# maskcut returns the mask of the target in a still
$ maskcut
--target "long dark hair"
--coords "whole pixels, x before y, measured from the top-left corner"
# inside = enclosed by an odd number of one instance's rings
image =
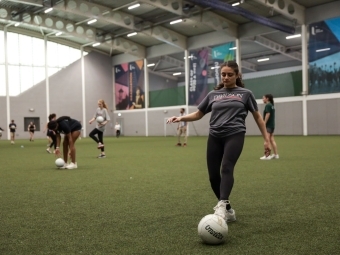
[[[264,97],[268,99],[272,105],[274,105],[274,101],[273,96],[272,94],[265,94]]]
[[[239,67],[236,61],[231,60],[226,62],[225,62],[220,65],[220,70],[222,70],[222,68],[227,66],[228,67],[232,68],[237,76],[236,83],[237,86],[240,87],[244,88],[244,83],[242,81],[242,76],[240,72],[239,71]],[[218,90],[224,87],[224,85],[222,81],[221,83],[217,85],[214,89],[214,90]]]

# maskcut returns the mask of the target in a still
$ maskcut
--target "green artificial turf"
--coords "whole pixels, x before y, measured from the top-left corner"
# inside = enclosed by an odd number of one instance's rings
[[[97,159],[99,153],[94,142],[88,138],[79,140],[76,145],[78,170],[56,170],[54,156],[46,152],[46,140],[37,140],[33,142],[18,140],[15,145],[10,145],[9,141],[0,140],[0,251],[0,255],[57,254],[232,254],[269,254],[340,254],[339,212],[340,208],[340,137],[334,136],[291,137],[276,137],[280,156],[280,160],[262,161],[258,159],[263,153],[263,140],[259,137],[247,137],[242,155],[235,168],[235,183],[230,199],[237,216],[237,222],[230,223],[227,242],[217,246],[203,244],[197,234],[197,224],[203,216],[212,213],[217,201],[210,188],[205,162],[206,137],[188,137],[188,147],[175,147],[176,139],[172,137],[137,137],[105,138],[107,158]]]

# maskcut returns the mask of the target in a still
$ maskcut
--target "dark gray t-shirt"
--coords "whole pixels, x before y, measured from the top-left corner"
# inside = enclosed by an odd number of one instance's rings
[[[257,104],[255,98],[253,94],[250,90],[239,87],[234,88],[230,89],[223,88],[219,90],[214,90],[208,93],[208,94],[199,105],[198,109],[205,114],[211,112],[210,125],[210,129],[209,133],[216,137],[224,137],[232,135],[238,133],[246,131],[245,120],[248,114],[248,111],[253,112],[258,110]]]

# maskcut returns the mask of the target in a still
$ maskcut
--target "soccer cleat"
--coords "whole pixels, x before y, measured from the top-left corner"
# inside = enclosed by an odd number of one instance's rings
[[[50,149],[46,149],[47,152],[50,153],[51,153]]]
[[[183,147],[186,147],[188,145],[185,143],[184,142]]]
[[[262,160],[271,160],[272,159],[271,155],[267,156],[264,155],[264,156],[259,159]]]
[[[66,169],[77,169],[77,164],[72,162],[66,166]]]
[[[272,159],[279,159],[279,155],[277,153],[276,155],[274,154],[270,155],[272,156]]]
[[[96,158],[106,158],[106,155],[105,154],[101,154]]]
[[[176,146],[181,146],[181,143],[177,143]]]
[[[100,143],[99,143],[97,147],[99,149],[104,147],[104,144]]]

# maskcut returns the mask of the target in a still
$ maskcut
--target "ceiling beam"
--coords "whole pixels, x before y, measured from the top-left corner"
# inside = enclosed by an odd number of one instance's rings
[[[169,56],[165,55],[166,56],[161,56],[160,58],[161,60],[171,64],[178,67],[179,68],[184,68],[185,64],[185,62]]]
[[[166,43],[180,48],[184,50],[187,48],[187,38],[184,36],[178,33],[161,26],[157,26],[146,30],[143,30],[142,33],[146,34]]]
[[[187,45],[186,38],[185,36],[164,27],[160,26],[153,27],[152,23],[148,22],[146,30],[143,26],[143,22],[134,16],[120,11],[114,11],[108,7],[81,0],[69,0],[64,5],[62,4],[54,6],[54,9],[65,12],[76,14],[85,17],[89,19],[97,19],[98,21],[119,26],[135,32],[142,32],[165,43],[173,45],[182,49],[186,49]],[[138,23],[139,25],[135,25]]]
[[[101,42],[100,47],[110,51],[112,47],[117,50],[137,56],[141,58],[145,58],[146,51],[145,47],[136,43],[127,40],[123,38],[118,38],[114,39],[112,35],[108,35],[104,38],[98,37],[98,34],[102,34],[97,29],[83,24],[79,25],[75,23],[65,19],[55,17],[45,14],[36,14],[28,12],[22,13],[12,18],[11,12],[12,13],[17,11],[10,8],[1,8],[2,12],[2,15],[0,20],[4,20],[5,22],[14,24],[20,22],[21,25],[26,26],[37,28],[42,30],[42,34],[45,29],[48,33],[52,32],[56,33],[61,32],[64,34],[70,35],[77,38],[80,38],[86,42],[83,44],[90,44],[96,42]]]
[[[281,54],[289,57],[293,59],[298,60],[302,62],[302,54],[299,52],[287,52],[287,48],[285,46],[268,39],[262,36],[258,35],[259,36],[255,36],[254,41],[256,43]]]
[[[245,60],[241,60],[241,67],[243,68],[251,71],[255,71],[256,73],[257,69],[257,65]]]
[[[231,21],[212,12],[208,11],[201,11],[194,13],[185,13],[182,8],[184,1],[180,0],[165,1],[163,0],[142,0],[139,2],[147,3],[156,7],[172,13],[176,14],[180,17],[198,22],[208,26],[216,31],[223,31],[227,32],[230,36],[237,37],[237,24]]]
[[[147,3],[156,7],[167,11],[178,15],[179,16],[186,16],[186,14],[182,11],[183,1],[181,0],[163,1],[165,0],[140,0],[139,2]]]
[[[29,5],[34,6],[41,7],[45,6],[43,4],[43,1],[41,0],[8,0],[6,1],[17,3]]]
[[[206,25],[214,30],[219,31],[223,31],[227,32],[230,36],[237,38],[238,36],[238,25],[235,23],[227,19],[212,12],[208,11],[204,11],[204,12],[199,13],[196,15],[190,17],[189,19],[199,22],[205,25]]]
[[[271,8],[277,12],[288,18],[293,21],[297,21],[295,22],[300,25],[305,24],[305,7],[291,0],[270,1],[266,0],[253,0],[261,4]]]

